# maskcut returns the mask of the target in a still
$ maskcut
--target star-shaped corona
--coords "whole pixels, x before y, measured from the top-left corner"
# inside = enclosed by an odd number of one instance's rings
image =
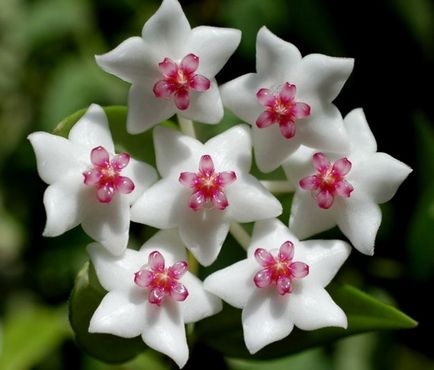
[[[256,273],[253,280],[255,284],[258,288],[264,288],[274,283],[279,294],[283,295],[291,293],[293,289],[293,280],[303,278],[307,276],[309,272],[309,266],[303,262],[293,261],[294,253],[294,244],[290,241],[285,241],[280,247],[276,255],[272,255],[276,251],[271,251],[261,248],[257,248],[254,253],[257,262],[264,268]]]
[[[188,295],[188,291],[184,285],[178,281],[185,273],[188,269],[188,265],[186,261],[179,261],[169,267],[165,268],[165,260],[162,254],[158,251],[154,251],[149,254],[148,263],[140,268],[141,269],[134,274],[134,283],[140,287],[148,289],[148,301],[152,304],[161,305],[163,301],[167,296],[177,301],[184,301]]]
[[[214,166],[212,159],[210,155],[203,155],[200,160],[199,166],[199,170],[197,173],[189,172],[182,172],[179,177],[179,181],[184,185],[192,189],[193,193],[189,201],[189,207],[196,211],[205,208],[210,208],[214,207],[218,209],[223,210],[230,205],[224,192],[224,188],[236,180],[236,175],[234,171],[216,172]]]
[[[281,133],[286,139],[290,139],[296,134],[296,120],[304,118],[309,116],[311,109],[309,105],[295,100],[296,90],[296,86],[287,82],[285,82],[279,91],[275,93],[270,89],[262,88],[256,94],[258,101],[265,107],[265,111],[260,114],[256,121],[257,128],[264,128],[274,124],[278,124]]]
[[[166,57],[159,65],[159,68],[164,78],[161,80],[157,81],[153,87],[153,91],[156,97],[162,98],[166,98],[173,95],[176,107],[180,110],[187,110],[190,104],[190,90],[201,92],[208,90],[211,84],[210,80],[202,75],[195,73],[199,66],[199,57],[193,54],[187,54],[182,60],[179,65],[169,58]]]
[[[135,186],[132,180],[128,177],[121,175],[121,171],[127,166],[130,160],[130,157],[128,153],[122,153],[115,156],[110,160],[109,154],[105,148],[101,146],[99,146],[91,150],[90,159],[93,167],[87,171],[83,172],[84,182],[87,185],[95,187],[98,200],[103,203],[108,203],[112,201],[114,195],[118,192],[122,194],[129,194],[134,190]]]

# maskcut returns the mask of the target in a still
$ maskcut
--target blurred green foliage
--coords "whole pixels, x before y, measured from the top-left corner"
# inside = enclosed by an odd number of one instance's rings
[[[343,114],[358,106],[364,107],[381,150],[389,153],[416,169],[391,203],[383,207],[384,221],[377,240],[376,257],[370,258],[353,253],[340,275],[340,280],[350,283],[383,299],[393,300],[406,312],[420,322],[420,328],[403,333],[383,333],[362,335],[283,359],[268,361],[227,359],[204,343],[195,343],[188,368],[203,368],[203,358],[207,359],[207,369],[342,369],[365,370],[388,369],[434,369],[432,343],[423,339],[431,335],[434,322],[426,297],[434,282],[433,202],[434,118],[431,94],[425,92],[433,69],[434,49],[432,38],[434,27],[434,6],[431,0],[330,1],[314,0],[180,0],[192,25],[206,24],[239,28],[244,32],[241,46],[217,78],[220,83],[254,70],[255,41],[257,29],[264,24],[281,37],[296,44],[304,54],[315,52],[356,58],[355,70],[336,102]],[[96,66],[93,55],[109,51],[126,37],[140,34],[143,23],[160,5],[158,0],[2,0],[0,4],[0,330],[0,370],[57,370],[61,369],[106,370],[170,369],[174,364],[151,350],[122,365],[107,365],[89,356],[76,346],[67,322],[66,304],[76,275],[87,258],[84,247],[90,240],[77,228],[58,238],[46,239],[40,237],[46,220],[41,199],[45,186],[37,175],[34,157],[25,136],[36,130],[52,131],[63,118],[93,103],[108,105],[126,104],[129,85],[105,73]],[[149,232],[133,224],[137,246]],[[204,139],[211,134],[201,127],[197,129]],[[325,237],[342,237],[335,229]],[[228,115],[226,125],[236,123],[235,118]],[[223,263],[224,253],[213,268]],[[225,246],[223,252],[231,255],[230,247]],[[142,140],[141,135],[127,140]]]

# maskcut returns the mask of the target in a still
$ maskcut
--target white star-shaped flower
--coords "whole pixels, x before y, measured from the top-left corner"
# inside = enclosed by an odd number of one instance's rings
[[[377,145],[374,137],[369,127],[362,109],[355,109],[348,114],[344,120],[349,139],[350,149],[344,152],[322,153],[303,146],[288,159],[283,166],[289,181],[296,189],[292,205],[289,227],[299,238],[303,239],[338,225],[341,230],[348,238],[355,248],[367,255],[373,255],[376,234],[381,223],[381,211],[378,205],[391,199],[397,190],[399,186],[412,171],[408,166],[385,153],[377,152]]]
[[[205,291],[200,280],[188,271],[185,252],[178,234],[175,230],[165,230],[157,233],[143,245],[139,251],[127,249],[123,255],[118,257],[108,253],[96,243],[89,246],[88,251],[100,283],[108,292],[91,318],[88,332],[113,334],[125,338],[131,338],[141,335],[144,342],[150,347],[171,357],[182,368],[188,359],[188,349],[184,324],[195,322],[219,312],[222,308],[221,301],[216,297]]]
[[[334,302],[325,289],[349,255],[351,248],[347,243],[337,240],[313,240],[301,242],[277,219],[256,222],[247,258],[208,276],[204,282],[205,289],[218,296],[231,305],[242,309],[242,321],[245,343],[250,353],[255,353],[265,346],[289,335],[295,326],[303,330],[313,330],[330,326],[347,328],[347,319],[345,314]]]
[[[106,71],[132,84],[129,95],[129,107],[127,123],[128,132],[133,134],[142,132],[177,113],[185,118],[206,123],[218,123],[223,117],[223,107],[215,76],[238,46],[242,33],[235,29],[200,26],[192,29],[177,0],[163,0],[161,7],[145,24],[142,31],[142,37],[131,37],[107,54],[96,57],[98,65]]]
[[[119,255],[125,250],[128,241],[130,220],[130,206],[144,190],[157,180],[156,170],[147,164],[133,159],[126,153],[114,155],[115,149],[105,113],[99,105],[91,105],[86,113],[74,126],[70,131],[68,139],[44,132],[34,132],[28,137],[34,149],[37,161],[38,172],[43,181],[49,185],[44,194],[44,201],[47,217],[47,222],[43,235],[52,237],[60,235],[80,224],[88,235],[100,243],[112,253]]]
[[[156,152],[157,169],[163,178],[146,191],[133,206],[131,212],[132,220],[161,229],[179,228],[181,238],[202,265],[209,265],[215,260],[228,233],[231,222],[250,222],[275,217],[283,211],[277,199],[262,186],[256,178],[248,174],[251,164],[251,138],[249,128],[245,125],[238,125],[211,139],[204,144],[173,129],[161,126],[154,129],[154,145]]]
[[[277,168],[293,152],[302,144],[323,150],[344,150],[347,142],[341,114],[331,102],[335,99],[353,69],[353,59],[331,57],[319,54],[311,54],[302,58],[298,49],[293,45],[277,37],[263,26],[258,33],[256,47],[256,65],[257,73],[250,73],[239,77],[227,83],[221,87],[223,103],[240,118],[253,126],[253,144],[258,168],[264,172],[269,172]]]

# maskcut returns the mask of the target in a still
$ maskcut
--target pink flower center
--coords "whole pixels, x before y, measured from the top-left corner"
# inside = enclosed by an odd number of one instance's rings
[[[165,98],[173,95],[176,107],[181,110],[185,110],[189,107],[190,101],[190,90],[201,92],[208,90],[210,87],[211,83],[209,79],[201,75],[195,73],[199,66],[199,57],[190,53],[183,58],[179,65],[169,58],[166,57],[159,65],[159,68],[164,78],[156,82],[153,87],[154,95],[159,98]]]
[[[236,180],[236,174],[232,171],[216,173],[212,159],[210,155],[203,155],[200,160],[199,166],[199,170],[197,173],[187,172],[182,172],[179,177],[180,183],[187,187],[191,188],[193,192],[192,196],[190,197],[189,206],[195,211],[202,209],[206,206],[210,209],[214,207],[223,211],[229,204],[223,189]]]
[[[320,208],[327,209],[331,207],[336,196],[350,197],[353,187],[345,178],[351,169],[352,163],[346,158],[342,158],[331,164],[326,156],[322,153],[317,153],[313,155],[313,163],[314,167],[317,171],[316,175],[309,176],[302,179],[299,182],[300,187],[305,190],[310,190],[313,196],[316,200]]]
[[[134,274],[134,281],[139,287],[148,289],[148,302],[160,306],[167,295],[176,301],[184,301],[187,297],[189,293],[185,286],[178,281],[185,273],[188,269],[188,265],[186,261],[180,261],[165,269],[165,260],[161,253],[154,251],[149,254],[148,260],[148,264],[144,265],[139,271]]]
[[[294,254],[294,246],[292,242],[286,240],[280,247],[277,256],[273,256],[269,251],[261,248],[256,249],[254,254],[257,261],[263,268],[263,269],[256,273],[253,279],[255,284],[259,288],[264,288],[274,283],[279,294],[283,295],[291,293],[293,289],[293,280],[303,278],[309,274],[309,266],[302,262],[294,262],[292,261]]]
[[[258,101],[265,107],[265,111],[260,114],[256,121],[257,128],[264,128],[276,123],[278,124],[282,135],[287,139],[292,138],[296,132],[296,120],[310,116],[311,107],[308,104],[295,101],[296,90],[296,86],[287,82],[285,82],[279,92],[276,95],[271,89],[261,88],[256,94]]]
[[[92,149],[90,156],[91,161],[93,168],[84,172],[83,173],[85,185],[95,186],[97,198],[101,203],[109,203],[117,192],[124,194],[130,193],[134,190],[135,186],[131,179],[120,175],[122,169],[128,165],[130,158],[129,153],[123,153],[116,155],[110,160],[109,154],[106,149],[101,146]]]

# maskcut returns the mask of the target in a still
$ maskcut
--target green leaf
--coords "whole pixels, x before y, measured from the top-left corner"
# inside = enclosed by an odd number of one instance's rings
[[[432,185],[434,181],[434,133],[428,121],[422,117],[418,117],[416,121],[417,134],[418,138],[418,154],[420,169],[417,173],[419,185],[419,197],[409,230],[408,249],[410,259],[411,273],[414,279],[427,280],[434,276],[434,248],[432,248],[432,230],[434,223],[434,189]]]
[[[128,134],[126,130],[127,107],[123,106],[109,106],[103,108],[106,114],[109,122],[109,126],[114,140],[117,152],[127,151],[135,159],[141,160],[151,165],[155,166],[155,159],[152,135],[152,130],[149,130],[141,134],[135,135]],[[76,112],[62,120],[53,131],[54,134],[67,137],[70,130],[77,121],[83,116],[87,109],[86,108]],[[161,124],[172,127],[177,127],[171,121],[166,121]]]
[[[92,334],[88,332],[89,323],[92,316],[106,293],[97,280],[93,267],[87,262],[78,275],[69,302],[69,317],[72,328],[76,335],[77,344],[84,350],[93,356],[105,362],[113,363],[124,362],[131,359],[148,348],[144,344],[140,337],[127,339],[108,334]]]
[[[65,307],[55,309],[42,306],[33,305],[13,312],[5,317],[1,351],[0,356],[0,369],[5,370],[26,370],[32,368],[44,358],[58,347],[69,333]]]
[[[40,105],[41,115],[38,129],[45,131],[51,131],[55,123],[70,113],[88,105],[91,101],[118,102],[122,102],[128,91],[128,85],[120,79],[111,78],[110,75],[101,73],[101,69],[94,63],[89,62],[85,63],[81,60],[71,56],[65,56],[61,59],[58,59],[55,67],[52,68],[44,81],[46,85],[44,98]]]
[[[67,35],[82,29],[86,29],[87,25],[90,21],[88,11],[83,1],[75,1],[71,0],[61,1],[50,0],[42,2],[35,2],[28,5],[28,18],[22,24],[22,30],[19,31],[24,33],[27,40],[32,47],[39,47],[44,43],[54,40],[64,40]]]
[[[330,357],[326,352],[321,349],[313,349],[315,350],[306,351],[302,353],[295,355],[277,359],[262,361],[246,359],[227,359],[230,370],[279,370],[302,369],[331,370],[334,368]]]
[[[412,319],[392,306],[385,304],[353,287],[347,285],[339,286],[333,285],[329,291],[335,302],[346,312],[348,319],[348,329],[336,328],[326,328],[313,331],[303,331],[296,329],[286,338],[278,342],[269,345],[252,357],[248,352],[244,343],[241,322],[241,311],[226,305],[223,311],[217,315],[199,322],[196,326],[198,338],[213,348],[222,352],[227,356],[243,358],[253,358],[264,359],[284,356],[318,346],[329,344],[338,339],[352,335],[376,330],[413,328],[417,323]]]
[[[94,357],[87,357],[85,360],[85,365],[83,366],[83,370],[169,370],[173,369],[172,365],[169,359],[160,353],[149,349],[144,352],[140,354],[132,360],[128,362],[120,364],[115,364],[109,365],[93,358]]]

